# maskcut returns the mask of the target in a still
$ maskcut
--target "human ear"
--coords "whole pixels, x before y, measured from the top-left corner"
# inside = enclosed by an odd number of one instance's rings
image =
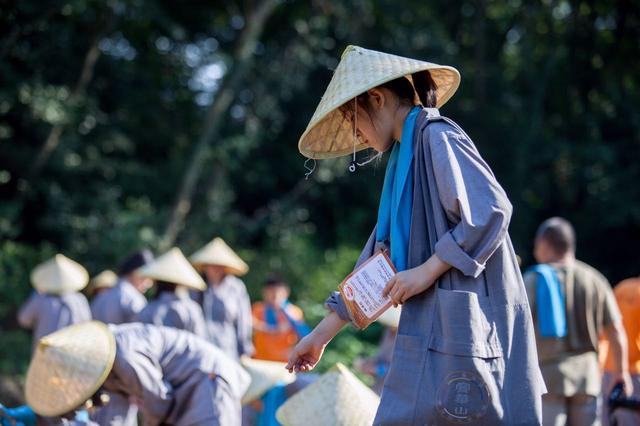
[[[368,91],[370,103],[377,109],[381,109],[384,105],[386,99],[384,93],[380,90],[376,88],[375,88]]]

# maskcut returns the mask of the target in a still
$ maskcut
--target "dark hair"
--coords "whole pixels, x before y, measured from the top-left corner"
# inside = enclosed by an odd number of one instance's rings
[[[127,275],[133,272],[137,269],[153,261],[154,257],[150,250],[146,249],[143,249],[130,254],[123,260],[118,269],[118,276],[122,277]]]
[[[557,254],[563,255],[569,252],[575,251],[576,241],[575,231],[570,222],[563,218],[559,217],[553,217],[544,221],[539,227],[536,234],[536,239],[541,238],[545,240]]]
[[[155,284],[156,290],[154,297],[154,298],[158,298],[162,293],[166,292],[170,293],[174,293],[177,287],[177,284],[164,281],[156,280]]]
[[[437,86],[428,70],[423,70],[410,75],[413,83],[405,76],[389,81],[378,86],[375,88],[385,88],[391,91],[399,99],[400,103],[408,104],[414,106],[416,93],[423,107],[431,108],[435,108],[437,104]],[[352,100],[342,105],[339,109],[343,114],[354,110],[354,102],[358,101],[358,105],[363,107],[370,114],[370,101],[368,91],[357,96]]]
[[[279,286],[289,287],[287,283],[283,278],[283,277],[278,274],[270,274],[264,283],[264,287],[268,287]]]

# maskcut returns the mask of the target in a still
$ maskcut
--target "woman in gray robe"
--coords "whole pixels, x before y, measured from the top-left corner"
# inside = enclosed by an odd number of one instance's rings
[[[162,325],[188,331],[206,340],[207,336],[203,314],[199,305],[190,298],[186,289],[180,287],[175,284],[160,281],[156,283],[156,295],[153,301],[149,302],[145,308],[137,314],[134,321],[151,324]]]
[[[388,282],[383,292],[395,304],[403,305],[394,351],[374,425],[412,425],[462,423],[481,425],[541,424],[541,394],[546,391],[538,366],[533,328],[525,290],[507,228],[511,217],[512,207],[504,191],[466,133],[452,120],[440,116],[437,109],[453,92],[437,92],[435,78],[444,86],[454,80],[450,68],[350,46],[341,59],[349,65],[335,70],[334,80],[349,72],[353,76],[370,56],[374,62],[386,62],[384,67],[370,67],[371,73],[395,69],[394,77],[366,76],[368,82],[339,110],[353,126],[359,140],[381,152],[390,148],[393,140],[400,141],[399,150],[408,145],[411,160],[402,164],[402,152],[396,165],[410,176],[406,200],[402,191],[396,206],[411,206],[409,211],[392,211],[391,238],[380,239],[380,218],[359,259],[358,265],[382,247],[391,248],[391,258],[404,252],[404,268]],[[339,294],[333,294],[326,303],[331,312],[294,350],[287,366],[290,370],[307,371],[317,364],[327,344],[352,317]],[[342,97],[325,95],[321,102],[347,98],[343,92]],[[330,84],[328,89],[355,86],[353,78],[348,85]],[[415,97],[427,108],[415,111]],[[313,147],[304,143],[309,127],[300,142],[301,149]],[[404,246],[394,245],[393,238],[404,238]],[[404,229],[399,218],[406,218]]]
[[[193,298],[201,303],[205,320],[205,324],[210,341],[223,350],[227,355],[238,358],[244,355],[253,355],[251,306],[248,293],[244,284],[239,278],[231,275],[225,275],[218,283],[208,279],[208,285],[206,290],[198,294],[191,293]]]
[[[76,292],[60,295],[44,294],[40,294],[34,291],[27,301],[23,304],[18,313],[18,321],[21,327],[32,330],[32,347],[34,348],[40,338],[57,330],[73,324],[91,320],[91,313],[87,299],[82,293]]]
[[[216,238],[192,255],[190,259],[193,265],[200,270],[208,287],[202,292],[192,293],[192,297],[199,303],[203,311],[209,340],[222,350],[228,355],[236,359],[244,355],[251,356],[254,352],[252,337],[252,316],[250,299],[245,284],[239,277],[247,273],[249,269],[246,263],[220,238]]]
[[[240,400],[249,385],[249,377],[239,364],[222,353],[218,348],[192,334],[172,328],[132,323],[118,326],[110,326],[116,341],[116,356],[112,369],[102,388],[112,393],[120,393],[135,401],[143,415],[144,425],[209,425],[240,426]]]
[[[124,259],[118,270],[118,281],[115,286],[102,291],[93,298],[91,305],[91,309],[94,319],[111,324],[120,324],[133,321],[134,317],[146,306],[147,302],[144,293],[152,286],[152,279],[138,275],[138,269],[153,261],[153,255],[150,251],[145,249],[131,254]]]
[[[241,398],[249,386],[250,377],[239,364],[211,344],[191,333],[171,328],[138,323],[107,325],[94,321],[61,330],[43,339],[38,346],[29,368],[25,386],[26,398],[36,414],[66,418],[74,418],[70,414],[83,407],[93,411],[93,419],[99,419],[100,425],[111,425],[100,413],[103,394],[116,395],[135,403],[143,414],[144,425],[240,426]]]

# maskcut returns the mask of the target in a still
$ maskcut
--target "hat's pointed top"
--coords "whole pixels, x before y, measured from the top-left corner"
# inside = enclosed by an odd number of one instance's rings
[[[143,266],[139,271],[140,275],[157,280],[164,281],[188,287],[193,289],[202,291],[206,289],[206,284],[202,278],[198,273],[191,265],[179,248],[174,247],[147,265]]]
[[[31,282],[38,292],[48,294],[64,294],[82,290],[87,284],[89,280],[89,275],[87,271],[83,266],[62,254],[58,253],[51,259],[36,266],[31,274]]]
[[[222,238],[217,237],[193,254],[190,258],[191,262],[195,265],[215,265],[225,267],[229,273],[240,276],[246,274],[249,269],[248,265],[230,248]]]
[[[379,402],[379,397],[343,365],[338,362],[335,366],[313,383],[291,397],[277,410],[276,418],[283,424],[303,424],[309,426],[332,424],[345,424],[357,426],[372,425]]]

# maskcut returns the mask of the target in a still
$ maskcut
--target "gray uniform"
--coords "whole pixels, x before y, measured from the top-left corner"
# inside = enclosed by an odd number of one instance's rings
[[[413,206],[408,253],[408,267],[415,267],[425,262],[433,253],[452,266],[430,289],[409,299],[403,306],[392,362],[385,381],[375,425],[468,423],[476,425],[517,424],[541,424],[541,396],[546,390],[538,367],[534,331],[526,293],[507,229],[513,209],[505,193],[467,135],[451,120],[439,117],[437,110],[429,109],[430,120],[423,111],[417,119],[414,137],[414,159]],[[342,300],[335,292],[326,303],[346,321],[350,318]],[[359,259],[359,263],[371,256],[377,247],[374,230]]]
[[[216,347],[190,333],[172,328],[136,323],[110,327],[115,336],[117,350],[113,368],[104,384],[105,390],[126,395],[137,401],[146,425],[170,424],[175,425],[240,425],[240,399],[248,387],[250,380],[249,376],[238,363],[225,355]]]
[[[162,325],[188,331],[206,340],[207,336],[202,309],[199,305],[188,297],[188,293],[183,296],[178,294],[169,292],[163,292],[157,299],[151,302],[135,317],[135,321],[157,325]]]
[[[40,294],[33,292],[29,299],[23,304],[18,313],[18,322],[24,328],[33,330],[33,336],[32,349],[36,347],[38,341],[42,337],[67,326],[78,323],[91,320],[91,313],[87,299],[83,294],[75,292],[63,295],[54,295]]]
[[[91,304],[91,309],[94,319],[111,324],[119,324],[132,322],[135,315],[143,309],[147,303],[146,299],[131,283],[121,278],[115,286],[100,293],[94,298]]]
[[[252,340],[252,324],[251,303],[244,283],[238,278],[228,274],[219,286],[209,285],[204,292],[192,293],[192,297],[199,302],[203,310],[209,340],[231,357],[238,358],[242,355],[252,355],[254,351]]]
[[[147,304],[147,300],[130,282],[121,278],[115,286],[103,291],[95,296],[91,304],[91,308],[94,319],[111,324],[122,324],[134,321],[135,317]],[[115,426],[137,426],[137,409],[134,405],[130,405],[127,398],[117,395],[110,395],[110,402],[91,418],[100,424]]]

